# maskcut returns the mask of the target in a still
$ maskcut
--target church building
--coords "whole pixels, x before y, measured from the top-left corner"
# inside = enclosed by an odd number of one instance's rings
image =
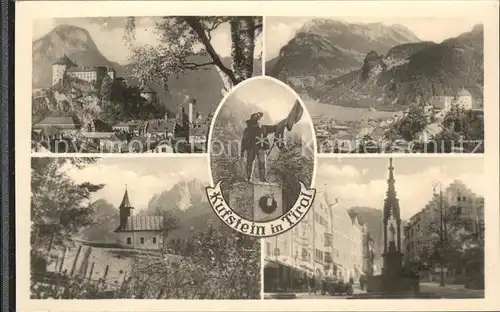
[[[160,249],[161,247],[163,220],[163,216],[133,216],[132,212],[134,208],[130,202],[127,189],[126,189],[121,203],[119,207],[120,219],[120,224],[115,231],[117,234],[117,244],[123,248],[142,249]]]

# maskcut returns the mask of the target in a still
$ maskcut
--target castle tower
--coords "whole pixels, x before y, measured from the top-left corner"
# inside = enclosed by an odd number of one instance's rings
[[[74,63],[64,54],[63,56],[54,63],[52,65],[52,85],[56,85],[58,83],[63,80],[65,74],[68,69],[73,67],[77,67],[78,66]]]
[[[116,76],[116,70],[113,68],[108,67],[107,70],[107,75],[112,79],[110,80],[115,80]]]
[[[118,228],[125,228],[129,217],[132,216],[132,209],[134,209],[131,204],[128,195],[128,191],[126,187],[125,192],[122,201],[119,207],[120,217],[120,227]]]
[[[191,100],[188,105],[189,105],[188,110],[188,115],[189,123],[191,126],[194,122],[196,118],[196,101],[195,99],[191,99]]]

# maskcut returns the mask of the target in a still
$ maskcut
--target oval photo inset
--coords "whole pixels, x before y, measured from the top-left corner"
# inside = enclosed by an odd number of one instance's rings
[[[249,79],[239,84],[223,100],[214,115],[208,141],[208,149],[213,186],[207,189],[207,195],[214,211],[224,223],[240,233],[263,237],[276,235],[290,229],[300,221],[310,208],[316,191],[312,188],[315,168],[316,143],[312,121],[300,98],[289,86],[274,78],[262,76]]]

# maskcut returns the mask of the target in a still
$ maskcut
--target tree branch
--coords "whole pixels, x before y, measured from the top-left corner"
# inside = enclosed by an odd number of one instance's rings
[[[236,85],[237,81],[234,75],[233,71],[232,71],[224,65],[213,47],[198,18],[193,16],[186,16],[188,17],[183,17],[186,22],[198,35],[201,42],[205,47],[207,52],[212,59],[214,64],[225,74],[226,74],[234,85]]]
[[[215,65],[215,62],[211,61],[213,62],[208,62],[200,64],[197,63],[187,62],[183,64],[183,68],[185,66],[186,69],[193,69],[202,67],[211,65]]]

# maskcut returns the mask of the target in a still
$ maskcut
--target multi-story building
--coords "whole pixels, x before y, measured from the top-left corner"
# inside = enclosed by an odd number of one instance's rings
[[[331,207],[331,229],[333,245],[332,250],[333,265],[332,270],[334,275],[347,281],[351,278],[357,281],[363,272],[363,238],[367,231],[366,225],[360,225],[358,218],[354,215],[351,217],[348,212],[347,207],[338,201],[337,204]]]
[[[375,275],[375,271],[376,271],[374,260],[375,260],[375,247],[374,240],[368,231],[367,231],[363,237],[363,271],[366,275],[370,276]]]
[[[116,79],[116,72],[113,68],[109,68],[105,66],[85,67],[79,67],[65,54],[58,60],[52,65],[52,77],[53,75],[52,84],[55,85],[64,81],[66,76],[77,78],[85,81],[99,84],[105,76],[109,76],[112,80]]]
[[[482,108],[481,103],[478,101],[475,103],[471,93],[463,88],[457,93],[452,95],[448,95],[434,96],[431,101],[431,103],[435,110],[442,111],[446,112],[451,110],[453,106],[462,108],[466,110],[481,110]]]
[[[461,180],[455,180],[442,191],[442,196],[435,193],[423,209],[410,218],[410,222],[405,226],[405,260],[409,262],[415,262],[424,261],[427,256],[429,244],[438,239],[441,222],[441,217],[443,217],[443,224],[449,227],[455,227],[457,232],[477,233],[479,235],[484,235],[483,231],[484,213],[484,198],[475,194]]]
[[[313,274],[319,278],[328,276],[347,281],[352,277],[356,282],[364,271],[364,251],[363,244],[367,230],[366,226],[359,224],[357,217],[349,215],[345,206],[337,200],[332,203],[325,193],[318,193],[310,210],[301,222],[291,230],[277,236],[265,239],[264,248],[265,267],[264,274],[265,291],[278,288],[296,288],[296,283],[304,283],[304,275]]]

